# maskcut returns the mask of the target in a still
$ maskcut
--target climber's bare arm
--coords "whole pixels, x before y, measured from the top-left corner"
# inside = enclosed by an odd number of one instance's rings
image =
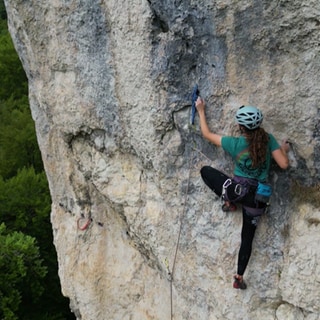
[[[196,102],[196,106],[199,116],[200,122],[200,126],[203,137],[214,144],[218,146],[221,146],[221,140],[222,136],[219,135],[211,132],[207,124],[205,112],[205,103],[199,96]]]

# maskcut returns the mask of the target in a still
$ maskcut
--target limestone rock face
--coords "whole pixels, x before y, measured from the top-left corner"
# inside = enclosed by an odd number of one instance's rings
[[[210,320],[243,319],[285,320],[290,319],[320,319],[320,215],[319,206],[320,146],[319,104],[320,100],[320,2],[316,0],[272,0],[266,1],[196,0],[163,1],[149,0],[28,0],[6,1],[10,31],[29,80],[30,103],[52,197],[52,225],[59,262],[59,273],[64,295],[70,298],[72,309],[78,319],[93,320],[193,319]],[[220,210],[221,202],[202,182],[198,171],[204,165],[210,165],[232,174],[232,161],[221,151],[201,138],[197,116],[194,127],[190,125],[190,94],[196,82],[207,103],[208,124],[213,131],[226,135],[235,133],[234,113],[241,104],[257,105],[265,113],[264,127],[280,141],[288,136],[292,144],[290,170],[283,171],[274,165],[270,179],[274,187],[270,212],[261,218],[254,242],[252,256],[245,276],[248,286],[246,292],[232,289],[232,277],[235,272],[242,220],[241,211],[225,214]]]

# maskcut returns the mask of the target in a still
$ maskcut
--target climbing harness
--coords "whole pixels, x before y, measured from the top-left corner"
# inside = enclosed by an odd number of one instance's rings
[[[249,183],[246,182],[246,179],[240,179],[244,181],[236,181],[236,177],[232,179],[230,178],[225,181],[223,185],[222,192],[222,199],[226,201],[235,202],[239,201],[240,200],[250,191],[250,187]],[[231,187],[229,186],[234,186],[233,192],[235,195],[235,197],[231,199],[227,192],[228,187]]]
[[[191,99],[192,97],[192,101],[191,118],[191,125],[194,125],[195,116],[196,112],[196,103],[197,99],[199,96],[199,94],[198,85],[196,84],[193,89]]]
[[[269,205],[269,202],[272,191],[271,185],[264,183],[259,182],[253,179],[236,176],[226,180],[223,185],[221,198],[223,202],[222,209],[224,212],[235,211],[237,208],[235,203],[241,203],[243,208],[252,216],[259,216],[266,212]],[[253,194],[256,207],[249,207],[244,204],[241,200],[250,193]]]
[[[226,192],[228,187],[232,185],[232,179],[228,178],[224,183],[222,189],[221,199],[223,203],[222,206],[222,211],[226,212],[235,211],[237,210],[237,206],[233,203],[228,200],[227,192]],[[239,196],[241,196],[242,191],[242,187],[240,184],[236,184],[235,188],[234,189],[234,193]]]

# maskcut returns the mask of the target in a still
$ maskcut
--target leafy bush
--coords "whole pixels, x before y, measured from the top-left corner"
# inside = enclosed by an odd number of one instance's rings
[[[38,300],[42,293],[44,288],[40,281],[46,274],[47,270],[42,264],[42,259],[40,258],[39,249],[34,238],[17,231],[10,233],[7,232],[4,222],[0,226],[0,245],[1,249],[0,254],[0,319],[12,320],[19,319],[18,314],[19,306],[22,300],[22,294],[31,296],[33,300]]]

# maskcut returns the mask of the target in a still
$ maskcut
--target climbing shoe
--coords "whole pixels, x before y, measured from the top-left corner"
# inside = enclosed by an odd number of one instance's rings
[[[237,206],[235,204],[227,202],[225,202],[222,206],[222,211],[226,212],[230,212],[235,211],[237,210]]]
[[[234,276],[233,288],[238,289],[240,289],[245,290],[247,287],[246,283],[244,282],[242,278],[241,279],[236,276]]]

